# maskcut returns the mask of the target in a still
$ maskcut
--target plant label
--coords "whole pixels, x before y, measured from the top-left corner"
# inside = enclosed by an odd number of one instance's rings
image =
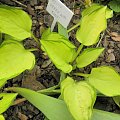
[[[54,20],[51,27],[51,31],[53,29],[57,21],[58,22],[64,27],[67,28],[68,25],[74,13],[67,7],[59,0],[49,0],[46,10],[54,17]]]

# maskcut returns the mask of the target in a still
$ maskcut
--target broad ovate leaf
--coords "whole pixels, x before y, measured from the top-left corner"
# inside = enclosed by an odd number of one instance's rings
[[[81,68],[86,66],[90,64],[95,61],[96,61],[96,60],[102,52],[103,52],[104,48],[88,48],[86,49],[77,57],[76,62],[78,68]]]
[[[59,33],[52,32],[52,33],[46,36],[47,37],[42,37],[41,41],[40,41],[42,45],[43,50],[44,50],[55,65],[56,67],[66,73],[68,73],[72,71],[72,66],[68,63],[72,62],[74,54],[75,54],[75,46],[70,42],[63,36],[58,34]]]
[[[50,33],[51,35],[51,31],[50,28],[46,29],[42,34],[41,39],[46,39],[46,38]]]
[[[93,86],[99,91],[103,94],[107,96],[115,96],[120,95],[120,75],[111,67],[105,66],[101,66],[103,67],[93,68],[91,72],[91,73],[88,78],[90,84]]]
[[[12,90],[18,93],[24,97],[37,108],[50,120],[74,120],[72,116],[69,112],[66,106],[66,105],[63,100],[58,99],[45,95],[42,94],[34,91],[32,90],[27,89],[23,88],[13,87],[15,88],[9,88],[7,89]]]
[[[113,16],[113,11],[111,9],[107,8],[106,11],[106,19],[112,18]]]
[[[61,92],[63,99],[65,102],[68,108],[68,109],[74,118],[76,120],[90,120],[92,115],[93,107],[94,103],[96,99],[96,93],[95,91],[87,82],[83,81],[77,82],[72,79],[73,78],[67,77],[66,79],[62,81],[61,86]]]
[[[83,17],[90,14],[100,8],[101,8],[101,5],[97,4],[92,4],[91,6],[86,8],[87,9],[84,9],[82,13],[82,17]]]
[[[103,5],[97,4],[92,4],[91,6],[86,8],[82,13],[82,17],[83,17],[92,13],[93,12],[94,12],[99,9],[105,7]],[[111,9],[107,8],[106,11],[106,19],[111,18],[113,15],[113,11]]]
[[[0,31],[3,33],[5,33],[12,36],[16,38],[16,40],[19,40],[20,41],[26,38],[31,37],[31,31],[32,21],[28,15],[27,13],[20,9],[13,7],[6,6],[0,5]]]
[[[81,21],[81,25],[79,29],[77,30],[76,37],[79,42],[86,46],[89,46],[94,44],[98,42],[100,33],[105,30],[107,26],[106,13],[106,7],[101,7],[103,8],[100,8],[96,10],[90,14],[86,15],[83,17],[82,17]]]
[[[5,120],[5,119],[3,115],[0,115],[0,120]]]
[[[0,96],[0,114],[4,112],[10,107],[17,95],[17,93],[1,93]]]
[[[22,44],[16,41],[8,40],[4,42],[3,42],[0,48],[0,81],[4,80],[2,79],[6,80],[10,79],[18,75],[27,69],[32,69],[34,67],[35,61],[35,57],[32,53],[27,50],[26,51]]]

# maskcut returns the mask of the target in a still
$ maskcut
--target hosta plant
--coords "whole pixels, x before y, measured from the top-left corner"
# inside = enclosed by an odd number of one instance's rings
[[[42,112],[46,117],[45,119],[54,120],[109,120],[120,120],[120,115],[107,112],[95,109],[94,106],[97,96],[101,95],[110,97],[114,97],[115,102],[117,103],[120,101],[119,97],[120,93],[120,76],[112,67],[104,66],[93,68],[89,74],[79,73],[81,72],[75,73],[75,70],[83,68],[97,60],[97,59],[104,50],[104,48],[100,47],[91,47],[99,41],[100,35],[107,27],[107,19],[112,17],[112,10],[108,9],[107,6],[103,6],[98,4],[89,4],[89,1],[86,0],[87,8],[82,12],[82,16],[80,22],[68,30],[64,28],[58,23],[58,32],[52,32],[49,28],[43,32],[40,41],[35,37],[31,31],[32,22],[28,14],[23,11],[19,9],[3,5],[0,5],[0,33],[5,35],[4,40],[1,36],[3,42],[0,45],[0,88],[2,88],[8,80],[20,74],[27,69],[31,70],[35,64],[35,57],[33,53],[30,52],[36,49],[25,49],[23,45],[22,41],[30,37],[34,38],[39,46],[49,57],[54,64],[60,71],[61,74],[60,81],[57,85],[50,88],[38,91],[35,91],[24,88],[16,87],[6,88],[5,90],[13,91],[16,93],[0,93],[0,119],[4,120],[3,114],[12,104],[18,93],[24,97]],[[80,45],[78,48],[68,39],[69,34],[68,33],[76,27],[78,27],[76,34],[76,39],[79,41]],[[76,76],[85,77],[79,81],[78,81],[73,77]],[[50,96],[51,95],[58,94],[60,95],[58,99]]]

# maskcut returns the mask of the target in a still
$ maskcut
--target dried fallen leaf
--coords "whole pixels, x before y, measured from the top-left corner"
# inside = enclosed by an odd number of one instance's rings
[[[28,120],[28,117],[20,112],[18,112],[18,118],[21,120]]]
[[[22,87],[23,87],[37,91],[38,90],[45,89],[45,86],[41,83],[38,81],[37,82],[37,77],[39,77],[38,72],[40,75],[40,71],[41,72],[39,67],[37,66],[35,66],[33,70],[32,70],[27,73],[26,72],[26,76],[25,74],[22,80]]]
[[[120,34],[119,34],[116,32],[111,32],[110,34],[111,38],[115,41],[119,41],[120,43]]]
[[[13,104],[13,105],[17,105],[27,100],[24,98],[18,98],[20,99],[16,99]]]

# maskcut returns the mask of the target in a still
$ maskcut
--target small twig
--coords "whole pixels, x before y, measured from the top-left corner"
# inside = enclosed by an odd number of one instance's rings
[[[107,34],[110,36],[110,31],[106,29]]]
[[[101,37],[97,45],[96,44],[96,48],[99,46],[105,34],[105,33],[104,31],[101,35]]]
[[[14,2],[15,2],[20,5],[26,8],[27,8],[27,6],[16,0],[10,0]]]
[[[82,0],[79,0],[84,6],[85,4]]]

